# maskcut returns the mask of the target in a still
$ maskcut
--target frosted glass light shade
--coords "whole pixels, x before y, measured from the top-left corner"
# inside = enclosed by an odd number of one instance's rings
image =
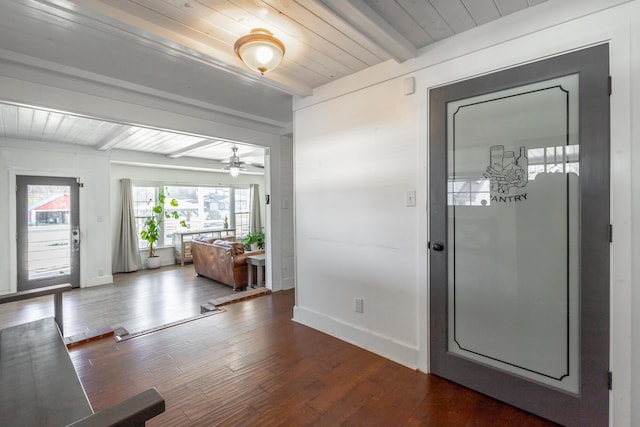
[[[250,34],[244,36],[237,40],[234,46],[234,51],[243,62],[250,68],[263,74],[276,68],[281,62],[285,52],[285,48],[282,42],[273,36],[271,32],[265,29],[257,28],[251,31]]]
[[[234,178],[238,177],[240,173],[240,168],[241,167],[232,165],[229,170],[230,171],[230,175]]]

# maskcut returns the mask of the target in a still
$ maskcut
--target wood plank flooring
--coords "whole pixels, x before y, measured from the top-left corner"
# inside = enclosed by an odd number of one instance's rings
[[[188,264],[183,267],[178,265],[165,267],[155,270],[142,270],[137,272],[115,274],[113,284],[72,290],[63,294],[64,328],[66,337],[112,328],[122,327],[131,333],[139,332],[199,315],[201,305],[210,300],[235,294],[232,288],[207,278],[196,276],[193,265]],[[53,316],[54,310],[52,297],[43,297],[30,300],[0,305],[0,329],[38,319]]]
[[[289,290],[225,306],[225,312],[118,343],[108,339],[86,343],[71,349],[72,359],[95,410],[103,409],[150,387],[157,387],[166,400],[167,411],[149,422],[148,426],[337,426],[341,425],[471,427],[491,426],[546,427],[554,424],[437,377],[415,371],[292,321],[294,291]]]

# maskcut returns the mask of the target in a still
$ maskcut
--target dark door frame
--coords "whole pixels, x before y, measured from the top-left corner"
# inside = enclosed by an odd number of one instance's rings
[[[16,215],[16,287],[18,291],[31,289],[64,283],[69,283],[76,288],[80,286],[80,237],[79,224],[80,206],[79,202],[80,192],[77,178],[66,176],[56,176],[34,175],[26,173],[18,173],[15,175],[16,189],[15,207]],[[70,274],[58,276],[51,276],[39,279],[30,279],[28,273],[28,240],[28,222],[19,204],[22,199],[26,202],[26,195],[21,195],[28,185],[33,184],[69,186],[71,196],[69,248]],[[73,243],[73,234],[78,238],[77,243]]]

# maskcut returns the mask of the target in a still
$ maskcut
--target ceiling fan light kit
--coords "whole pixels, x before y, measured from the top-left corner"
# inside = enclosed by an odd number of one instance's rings
[[[251,69],[259,72],[263,75],[267,72],[276,68],[280,63],[285,53],[285,45],[269,31],[262,28],[255,28],[247,35],[241,37],[234,43],[234,50],[238,57]]]
[[[239,176],[241,169],[241,167],[242,163],[237,155],[237,152],[238,148],[234,145],[232,148],[233,153],[229,160],[229,164],[228,169],[230,173],[231,177],[235,178]]]

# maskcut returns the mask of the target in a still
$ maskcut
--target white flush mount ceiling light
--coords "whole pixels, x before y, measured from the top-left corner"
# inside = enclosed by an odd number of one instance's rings
[[[285,52],[285,46],[281,41],[274,37],[270,31],[260,28],[252,29],[250,33],[238,39],[234,46],[234,51],[243,62],[251,69],[259,72],[263,75],[267,72],[276,68],[281,62]]]

